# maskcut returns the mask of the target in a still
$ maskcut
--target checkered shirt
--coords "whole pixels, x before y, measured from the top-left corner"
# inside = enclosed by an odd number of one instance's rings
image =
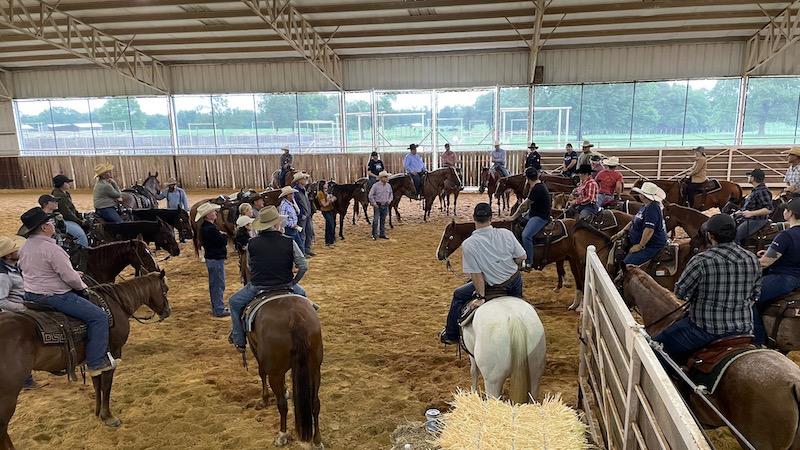
[[[800,164],[789,167],[786,174],[784,178],[784,182],[788,185],[796,189],[800,189]]]
[[[733,243],[723,243],[712,247],[690,259],[675,287],[675,296],[690,302],[690,317],[700,327],[710,334],[719,335],[732,332],[749,333],[753,331],[753,318],[751,306],[759,297],[761,292],[762,271],[756,255]]]
[[[584,182],[580,184],[577,188],[577,195],[575,201],[575,205],[583,205],[597,202],[597,196],[599,189],[597,182],[593,178],[589,178]]]
[[[773,210],[772,201],[772,194],[763,182],[755,187],[753,189],[746,199],[742,209],[745,211],[756,211],[763,208],[767,208],[771,211]],[[754,216],[753,219],[766,219],[768,216]]]

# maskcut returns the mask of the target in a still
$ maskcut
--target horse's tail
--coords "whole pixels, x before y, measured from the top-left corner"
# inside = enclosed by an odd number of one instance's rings
[[[296,432],[299,439],[304,442],[310,441],[314,436],[313,416],[314,394],[318,389],[317,382],[312,375],[310,359],[312,350],[308,340],[308,332],[306,322],[301,317],[293,317],[290,322],[292,346],[292,376],[293,400]]]
[[[529,401],[530,383],[530,378],[528,362],[527,334],[526,329],[520,318],[515,315],[510,318],[508,331],[510,340],[511,372],[510,397],[511,401],[515,403],[526,403]]]

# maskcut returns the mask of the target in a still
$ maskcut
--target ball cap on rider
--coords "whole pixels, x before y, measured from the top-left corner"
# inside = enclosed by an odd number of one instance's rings
[[[717,214],[713,216],[701,226],[701,231],[704,235],[707,232],[712,234],[717,242],[723,243],[735,241],[736,231],[737,226],[733,217],[727,214]]]
[[[482,202],[476,205],[474,209],[473,216],[477,220],[483,222],[491,219],[493,213],[492,208],[488,203]]]
[[[59,174],[54,177],[53,177],[52,181],[55,188],[61,188],[61,187],[64,183],[68,182],[70,183],[74,181],[74,180],[64,175]]]
[[[49,202],[53,202],[58,203],[58,199],[55,197],[49,194],[42,194],[38,199],[38,204],[42,207],[48,203]]]
[[[756,168],[746,173],[746,176],[751,176],[757,181],[763,181],[765,178],[765,174],[763,170]]]
[[[800,214],[800,198],[795,198],[786,204],[785,208],[791,211],[796,214]]]

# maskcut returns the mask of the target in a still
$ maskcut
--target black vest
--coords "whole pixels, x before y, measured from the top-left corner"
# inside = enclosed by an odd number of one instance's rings
[[[255,286],[277,286],[290,284],[294,277],[292,269],[294,265],[293,239],[275,231],[264,231],[254,238],[250,239],[248,244],[249,264],[251,272],[251,284]]]

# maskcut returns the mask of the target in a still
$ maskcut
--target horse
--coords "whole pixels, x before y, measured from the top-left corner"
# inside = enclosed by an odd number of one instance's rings
[[[365,176],[356,180],[356,184],[363,183],[366,189],[363,191],[357,191],[354,197],[352,223],[352,225],[355,225],[357,217],[359,213],[359,204],[362,207],[367,224],[371,224],[368,213],[369,198],[368,197],[371,186],[368,179]]]
[[[364,179],[362,182],[350,184],[337,184],[332,179],[328,184],[328,193],[333,195],[337,198],[333,203],[333,211],[339,218],[339,235],[340,239],[344,240],[343,231],[343,224],[349,208],[350,201],[355,198],[356,202],[354,205],[354,209],[358,207],[359,198],[368,195],[370,187],[368,180]]]
[[[152,209],[131,210],[134,220],[156,221],[158,217],[177,230],[182,243],[186,239],[191,239],[194,233],[194,229],[188,212],[181,208],[175,209],[163,209],[158,208]]]
[[[271,182],[270,187],[277,190],[281,189],[281,186],[286,186],[291,185],[291,181],[295,173],[304,172],[304,171],[291,168],[286,171],[283,182],[284,181],[283,185],[280,184],[278,179],[280,175],[280,170],[272,171],[271,178]]]
[[[0,359],[4,362],[0,377],[0,449],[14,449],[13,444],[8,433],[8,426],[15,409],[19,393],[26,378],[34,370],[55,372],[67,369],[68,354],[63,346],[43,345],[36,325],[32,319],[21,314],[9,312],[0,312]],[[113,358],[121,358],[121,351],[129,336],[130,326],[128,321],[141,305],[145,304],[164,320],[170,315],[171,310],[167,297],[168,288],[164,270],[116,284],[105,284],[94,287],[93,291],[105,299],[114,318],[114,324],[109,330],[109,348]],[[95,394],[95,414],[106,426],[119,427],[122,422],[111,413],[109,405],[114,373],[113,369],[92,378]],[[85,341],[76,343],[76,361],[85,360]]]
[[[304,442],[313,441],[315,450],[323,449],[319,427],[319,415],[320,407],[319,392],[321,376],[320,371],[323,358],[323,345],[320,321],[311,301],[304,297],[292,293],[275,297],[264,304],[254,314],[252,330],[246,333],[251,349],[259,365],[259,373],[262,383],[262,393],[259,408],[267,407],[269,392],[267,385],[267,379],[277,401],[277,405],[281,418],[280,431],[275,440],[275,445],[279,447],[288,444],[287,422],[288,404],[286,396],[285,381],[286,371],[292,370],[292,398],[294,406],[295,429],[298,439]]]
[[[435,199],[444,187],[446,180],[455,186],[461,186],[462,184],[460,177],[454,167],[445,167],[429,172],[425,175],[424,183],[422,187],[422,194],[424,198],[424,211],[423,218],[425,222],[428,219]]]
[[[108,223],[96,225],[99,233],[103,238],[106,243],[123,240],[136,239],[141,239],[147,242],[154,242],[157,249],[163,249],[169,252],[171,256],[180,256],[180,248],[176,240],[173,228],[158,217],[155,221],[141,221],[114,223]]]
[[[577,183],[574,178],[555,175],[542,174],[539,178],[543,182],[544,182],[550,192],[559,193],[570,193],[577,187]]]
[[[508,190],[513,191],[516,197],[517,205],[523,200],[525,199],[527,188],[527,177],[523,174],[519,174],[506,177],[500,178],[497,184],[497,192],[505,193]],[[515,205],[512,210],[517,206]]]
[[[99,284],[106,283],[113,283],[120,272],[129,265],[135,268],[137,276],[143,271],[146,273],[160,271],[147,243],[140,239],[125,240],[88,248],[88,260],[86,272],[86,277]]]
[[[439,194],[440,211],[444,210],[447,216],[450,212],[450,197],[452,194],[454,198],[453,203],[453,215],[456,216],[456,210],[457,200],[461,190],[463,190],[463,184],[459,185],[452,183],[448,180],[445,180],[444,184]],[[461,180],[461,168],[454,168],[460,180]]]
[[[157,208],[158,204],[157,201],[156,196],[160,195],[162,190],[160,182],[158,179],[158,171],[154,174],[148,173],[148,177],[143,181],[142,185],[146,191],[150,194],[154,202],[154,208]]]
[[[493,198],[497,198],[498,208],[498,216],[504,210],[508,209],[508,203],[510,203],[510,197],[504,192],[498,195],[497,185],[501,177],[497,171],[488,167],[481,168],[479,189],[479,193],[487,192],[489,198],[488,203],[493,206]]]
[[[701,227],[710,217],[699,211],[689,207],[667,202],[663,202],[663,215],[667,232],[673,232],[677,226],[680,226],[690,238],[691,237],[698,235]]]
[[[546,339],[543,325],[534,307],[523,299],[508,296],[504,296],[488,301],[477,308],[471,321],[461,328],[465,347],[470,356],[472,384],[472,391],[477,392],[477,382],[479,373],[483,376],[485,393],[497,398],[501,397],[504,381],[511,376],[509,399],[515,403],[526,403],[535,399],[538,395],[540,380],[546,366]]]
[[[393,194],[393,198],[389,205],[389,226],[393,229],[393,224],[391,211],[394,210],[398,221],[401,221],[401,217],[398,209],[399,203],[403,196],[407,196],[410,199],[416,192],[411,176],[407,174],[396,174],[389,178],[389,182],[392,187]]]
[[[724,206],[731,200],[737,202],[743,198],[743,191],[739,184],[724,180],[717,180],[722,188],[716,192],[704,194],[699,191],[695,196],[695,200],[694,205],[700,212],[715,207],[720,208]],[[648,180],[640,178],[634,183],[634,187],[640,188],[646,180],[655,184],[665,191],[667,195],[666,201],[672,203],[683,205],[687,204],[680,181],[662,179]],[[701,200],[696,200],[699,195]]]
[[[123,190],[121,197],[123,199],[122,204],[129,209],[145,209],[158,208],[158,202],[157,197],[161,192],[161,186],[158,178],[158,171],[154,175],[148,172],[148,176],[142,184],[135,184],[129,188]]]
[[[723,414],[756,449],[775,449],[800,448],[800,435],[798,427],[800,420],[800,409],[797,404],[800,397],[800,367],[780,353],[772,351],[760,351],[746,354],[731,362],[714,393],[707,396]],[[637,307],[649,336],[656,336],[675,321],[681,318],[682,314],[679,310],[683,302],[677,299],[672,292],[660,286],[641,269],[630,266],[626,272],[623,282],[623,296],[629,307]],[[702,425],[709,427],[725,426],[720,419],[708,409],[695,394],[689,394],[688,403]]]

